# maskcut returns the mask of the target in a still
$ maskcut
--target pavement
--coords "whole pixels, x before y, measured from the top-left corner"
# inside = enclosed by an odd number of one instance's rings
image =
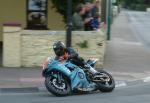
[[[145,45],[143,46],[147,46],[145,47],[150,50],[150,37],[149,32],[150,34],[150,28],[149,30],[150,26],[150,18],[149,20],[150,16],[150,13],[144,12],[140,11],[142,12],[137,11],[139,12],[131,11],[127,13],[127,14],[129,18],[129,20],[132,25],[135,29],[136,35],[137,33],[137,38]]]
[[[150,82],[150,61],[150,51],[147,50],[142,42],[139,41],[137,37],[133,27],[132,26],[129,19],[128,18],[127,11],[122,11],[117,18],[116,17],[112,26],[112,36],[111,41],[108,41],[106,51],[104,63],[104,69],[112,74],[116,81],[116,87],[121,87],[129,85],[133,85],[140,84],[146,82]],[[0,92],[3,93],[8,93],[19,92],[17,93],[24,92],[37,92],[44,91],[46,90],[44,84],[44,79],[41,74],[42,70],[40,67],[30,68],[8,68],[0,67]]]
[[[104,68],[108,71],[113,74],[113,75],[117,81],[133,81],[140,80],[146,78],[148,78],[150,75],[150,49],[147,49],[147,48],[143,42],[141,41],[140,37],[146,33],[144,32],[141,34],[138,30],[137,32],[138,27],[134,25],[137,25],[137,22],[135,22],[135,19],[140,19],[135,16],[134,17],[129,15],[135,13],[135,12],[131,11],[125,11],[125,10],[121,12],[117,18],[115,18],[112,28],[111,41],[108,41],[106,50],[104,64]],[[140,12],[136,12],[137,13],[139,13],[139,15],[143,15],[144,14]],[[143,25],[140,25],[140,29],[141,27]],[[149,16],[146,17],[149,18]],[[145,22],[144,19],[143,22]]]

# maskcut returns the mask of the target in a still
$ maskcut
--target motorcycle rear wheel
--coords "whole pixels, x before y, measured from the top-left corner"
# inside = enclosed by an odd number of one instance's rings
[[[96,83],[98,87],[98,89],[102,92],[110,92],[114,90],[115,86],[115,82],[112,76],[107,72],[103,70],[99,70],[98,72],[100,73],[104,73],[103,74],[108,76],[108,80],[110,81],[104,82],[98,82]]]

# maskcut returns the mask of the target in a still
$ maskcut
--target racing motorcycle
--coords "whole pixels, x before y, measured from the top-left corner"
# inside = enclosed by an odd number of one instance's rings
[[[74,93],[83,92],[97,91],[106,92],[110,92],[114,90],[115,86],[115,82],[113,78],[109,73],[104,70],[95,69],[94,67],[95,63],[99,60],[89,60],[85,63],[84,67],[75,65],[71,60],[67,60],[63,63],[59,63],[57,60],[53,59],[50,60],[52,61],[48,64],[48,68],[44,69],[42,73],[43,77],[45,77],[45,85],[48,91],[57,96],[66,96]],[[89,88],[90,86],[90,90]],[[81,92],[80,90],[81,88]]]

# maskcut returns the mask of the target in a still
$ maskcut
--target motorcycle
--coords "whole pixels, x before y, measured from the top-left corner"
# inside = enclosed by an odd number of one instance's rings
[[[115,82],[113,78],[109,73],[104,70],[95,69],[94,66],[97,61],[98,60],[90,60],[86,61],[86,63],[84,67],[82,66],[78,66],[74,64],[73,64],[71,60],[67,60],[63,63],[59,63],[57,60],[53,59],[50,60],[52,61],[48,64],[48,68],[44,69],[42,73],[43,77],[45,77],[45,85],[48,91],[52,93],[53,95],[58,96],[66,96],[71,94],[80,92],[80,94],[82,90],[82,92],[97,91],[106,92],[110,92],[114,90],[115,86]],[[90,87],[90,89],[87,88]],[[81,91],[80,90],[81,88]]]

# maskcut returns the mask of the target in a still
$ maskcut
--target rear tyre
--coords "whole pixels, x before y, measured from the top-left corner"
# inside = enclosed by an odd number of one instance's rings
[[[97,71],[101,74],[103,74],[107,76],[103,78],[103,79],[107,80],[104,82],[100,82],[96,83],[98,87],[98,89],[102,92],[110,92],[114,90],[115,86],[115,82],[112,76],[107,72],[103,70],[101,70]]]

